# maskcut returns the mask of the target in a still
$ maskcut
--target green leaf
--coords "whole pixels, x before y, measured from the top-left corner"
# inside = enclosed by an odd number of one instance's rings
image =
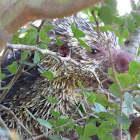
[[[102,124],[97,128],[106,133],[111,132],[115,129],[116,129],[118,128],[110,124],[110,122],[102,122],[104,123],[100,123]]]
[[[125,25],[128,29],[130,32],[134,33],[135,29],[135,25],[133,21],[130,16],[129,16],[125,18],[125,22],[126,24]]]
[[[47,49],[46,44],[43,44],[39,45],[39,48],[43,50]]]
[[[20,37],[20,41],[19,42],[20,44],[29,45],[35,45],[36,44],[37,36],[32,30],[28,30],[28,31],[24,33],[23,32],[24,36],[20,36],[22,35],[18,36]]]
[[[7,66],[7,69],[10,73],[15,74],[16,74],[18,69],[18,65],[17,61],[14,61],[11,65]]]
[[[60,60],[56,57],[54,56],[50,56],[53,58],[58,61],[59,64]]]
[[[115,116],[114,115],[107,112],[101,112],[97,115],[102,118],[106,118],[108,120],[110,118],[116,119],[115,118]]]
[[[101,32],[114,31],[114,28],[112,26],[108,25],[103,25],[105,26],[100,26],[100,30]],[[97,27],[93,28],[96,30],[97,30]]]
[[[58,135],[49,135],[48,138],[50,138],[52,140],[56,140],[60,139],[60,136]]]
[[[95,102],[96,98],[95,94],[92,92],[90,92],[90,95],[87,99],[89,103],[93,104]]]
[[[52,125],[47,121],[43,119],[39,118],[37,118],[37,121],[42,125],[50,129],[52,128]]]
[[[46,71],[40,75],[44,77],[45,77],[51,80],[51,82],[54,78],[54,75],[50,72],[49,71]]]
[[[108,107],[112,107],[110,108],[115,107],[115,105],[111,103],[109,103],[107,99],[108,99],[106,95],[102,95],[102,98],[101,96],[96,94],[95,97],[96,95],[96,101],[94,101],[100,103],[103,107],[107,108]]]
[[[62,136],[62,140],[71,140],[68,138],[63,138]]]
[[[117,119],[119,124],[121,124],[125,126],[130,125],[131,124],[131,120],[130,120],[127,118],[123,116],[118,116]]]
[[[60,114],[57,112],[53,110],[50,111],[53,116],[57,118],[60,117]]]
[[[54,27],[53,25],[48,25],[44,26],[41,30],[42,31],[47,32],[51,31]]]
[[[38,68],[37,70],[41,73],[45,72],[41,69],[39,68]]]
[[[0,67],[0,80],[3,80],[6,76],[6,74],[2,73],[1,72],[1,65]]]
[[[40,32],[40,39],[44,42],[48,44],[51,42],[50,38],[48,37],[47,36],[46,32]]]
[[[127,39],[127,37],[128,39],[130,35],[128,29],[124,29],[126,30],[123,30],[122,34],[123,38]]]
[[[82,39],[76,38],[80,44],[80,45],[84,47],[91,52],[93,51],[91,49],[84,41],[80,40]]]
[[[109,89],[111,92],[112,93],[116,96],[119,97],[120,93],[120,90],[117,84],[116,83],[112,84],[109,88]]]
[[[122,25],[123,23],[123,19],[119,17],[114,16],[113,18],[113,22],[118,25]]]
[[[137,61],[132,61],[131,63],[130,61],[129,67],[128,74],[133,75],[135,75],[136,73],[137,77],[140,73],[140,63],[136,62]]]
[[[113,19],[112,16],[113,16],[112,13],[111,7],[110,9],[108,6],[102,6],[99,11],[99,16],[102,21],[106,24],[111,24]]]
[[[50,123],[53,127],[55,122],[52,120],[48,120],[49,124]]]
[[[0,80],[3,80],[6,76],[6,74],[2,73],[0,75]]]
[[[98,134],[97,134],[99,139],[102,140],[115,140],[115,138],[114,137],[109,135],[109,134],[102,132],[104,131],[99,131]]]
[[[134,99],[138,107],[140,107],[140,96],[136,96]]]
[[[82,83],[78,80],[78,85],[80,88],[84,88],[83,87]]]
[[[43,95],[46,99],[53,103],[58,103],[59,101],[51,97],[46,97],[48,96]]]
[[[45,72],[45,69],[39,64],[36,65],[41,69],[42,72],[41,73]]]
[[[62,124],[63,125],[67,123],[68,123],[69,119],[63,119],[59,118],[61,119],[57,119],[56,124],[56,126],[60,126],[60,128]]]
[[[105,0],[105,4],[107,4],[110,8],[114,9],[112,8],[116,9],[117,5],[117,1],[115,0]]]
[[[117,74],[117,77],[122,87],[122,88],[126,88],[126,87],[130,86],[130,85],[132,81],[132,79],[131,75],[130,75],[126,73],[121,73],[123,74]]]
[[[87,112],[86,109],[85,105],[82,103],[81,102],[81,106],[84,112],[86,113]],[[86,101],[85,102],[86,104]]]
[[[74,23],[72,23],[71,26],[71,28],[73,32],[75,38],[84,37],[85,37],[85,33],[80,30],[77,28],[76,28]]]
[[[25,107],[26,112],[35,120],[36,120],[36,119],[32,113]]]
[[[122,129],[127,131],[129,129],[130,125],[124,125],[126,126],[122,126]]]
[[[92,136],[96,134],[97,134],[97,127],[90,123],[91,124],[86,125],[84,132],[84,135],[87,136]]]
[[[34,64],[24,60],[20,60],[21,63],[28,65],[32,67],[37,66]]]
[[[60,40],[59,41],[59,37],[58,39],[56,35],[55,37],[57,42],[55,44],[59,46],[61,46],[65,43],[63,42]]]
[[[38,32],[37,28],[30,25],[30,31],[31,29],[34,33],[35,34],[39,36],[39,32]]]
[[[132,11],[131,14],[134,20],[138,23],[140,23],[140,16]]]
[[[92,140],[90,137],[86,136],[82,136],[77,140]]]
[[[124,95],[124,101],[127,107],[127,111],[129,111],[126,113],[130,114],[133,113],[133,97],[127,92],[125,92]]]
[[[49,44],[51,40],[49,39],[51,38],[47,37],[47,33],[45,32],[48,32],[54,28],[53,25],[48,25],[44,26],[41,30],[40,35],[40,39],[44,42]]]
[[[76,131],[79,135],[83,135],[84,131],[84,128],[83,128],[79,126],[76,127]]]
[[[67,119],[67,117],[63,115],[61,115],[60,118],[63,119]]]
[[[27,57],[30,51],[31,50],[25,50],[22,52],[21,59],[21,60],[25,60]]]
[[[36,64],[40,62],[40,57],[39,53],[35,51],[34,56],[33,63]]]
[[[106,112],[106,109],[103,107],[105,106],[103,106],[99,103],[94,102],[95,108],[91,108],[92,110],[98,113],[101,112]]]

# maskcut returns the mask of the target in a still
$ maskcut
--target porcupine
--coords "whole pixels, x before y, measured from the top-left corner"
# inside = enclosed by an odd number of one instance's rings
[[[78,88],[78,81],[80,81],[85,88],[93,87],[94,88],[104,86],[106,87],[108,83],[102,83],[102,80],[107,77],[107,69],[111,66],[109,57],[107,47],[102,38],[102,37],[92,28],[96,26],[93,23],[87,22],[85,20],[70,18],[66,18],[62,20],[56,19],[46,24],[51,24],[55,27],[52,31],[48,32],[48,35],[52,41],[49,47],[50,50],[54,50],[60,54],[64,59],[59,61],[52,56],[48,56],[42,60],[41,65],[46,71],[52,72],[54,76],[54,80],[50,82],[48,79],[40,76],[39,72],[36,71],[30,75],[25,75],[18,80],[10,91],[8,96],[4,100],[2,104],[12,109],[16,115],[25,126],[34,133],[36,134],[40,126],[25,110],[25,106],[36,118],[42,118],[47,120],[51,118],[52,120],[52,116],[50,114],[50,110],[53,109],[61,114],[71,118],[72,113],[75,109],[75,105],[79,104],[83,97],[79,93],[75,92],[75,88],[74,83]],[[104,34],[107,39],[108,37],[110,47],[113,57],[114,63],[116,70],[120,73],[126,72],[129,67],[129,62],[133,60],[131,56],[120,48],[117,42],[117,37],[112,33],[108,32]],[[70,25],[74,22],[76,27],[84,32],[87,35],[81,39],[86,42],[92,51],[91,52],[86,49],[80,45],[76,38],[73,37],[73,33]],[[17,127],[17,125],[12,117],[3,112],[3,118],[10,128],[14,128],[18,131],[20,135],[25,135],[21,129]],[[60,102],[54,104],[44,98],[42,95],[55,98]],[[54,35],[58,37],[58,38],[65,43],[59,47],[55,44],[56,40]],[[67,57],[71,58],[71,60],[66,60]],[[13,94],[13,90],[15,91]]]

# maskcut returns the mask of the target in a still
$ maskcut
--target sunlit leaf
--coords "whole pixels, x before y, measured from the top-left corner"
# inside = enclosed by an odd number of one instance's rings
[[[140,107],[140,96],[136,96],[134,99],[138,107]]]
[[[40,57],[39,53],[35,51],[34,56],[33,63],[36,64],[40,61]]]
[[[74,23],[72,23],[71,26],[72,32],[73,30],[74,37],[78,38],[81,37],[85,37],[85,33],[77,28],[76,28]]]
[[[53,103],[58,103],[59,101],[54,98],[50,97],[48,97],[45,95],[43,95],[46,99]]]
[[[83,135],[84,130],[85,129],[79,126],[76,127],[76,131],[79,135]]]
[[[18,65],[17,61],[14,61],[11,65],[7,66],[7,69],[10,73],[15,74],[16,74],[18,69]]]
[[[35,65],[35,64],[24,60],[20,60],[20,62],[27,65],[32,67],[37,65]]]
[[[97,127],[92,124],[88,124],[88,126],[87,124],[84,131],[84,135],[87,136],[92,136],[96,134],[97,134]]]
[[[92,51],[90,47],[83,41],[81,39],[77,38],[77,39],[81,46],[85,47],[85,48],[91,52]]]
[[[106,108],[105,110],[104,106],[101,105],[101,104],[94,102],[95,108],[92,107],[91,109],[96,112],[98,113],[101,112],[106,112]]]
[[[132,121],[127,118],[123,116],[119,116],[117,117],[118,123],[119,123],[125,126],[130,125],[131,122]]]
[[[35,120],[36,120],[36,119],[32,113],[25,107],[26,112]]]
[[[53,116],[58,118],[59,116],[60,118],[60,114],[57,112],[53,110],[50,111]]]
[[[86,136],[82,136],[77,140],[92,140],[90,137]]]
[[[52,128],[52,125],[47,121],[43,119],[39,118],[37,118],[37,121],[42,125],[50,129]]]
[[[127,92],[125,92],[124,95],[124,101],[127,107],[127,111],[129,112],[126,112],[130,114],[133,113],[133,96],[131,95]]]
[[[45,72],[40,75],[44,77],[45,77],[51,80],[51,82],[54,78],[54,75],[49,71],[45,71]]]
[[[112,18],[112,12],[111,8],[110,8],[106,6],[102,6],[99,11],[99,16],[104,23],[107,24],[111,24],[113,19]]]

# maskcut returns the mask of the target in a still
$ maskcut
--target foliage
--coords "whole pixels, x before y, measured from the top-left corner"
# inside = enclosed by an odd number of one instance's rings
[[[140,96],[134,96],[128,91],[124,93],[123,110],[123,116],[118,115],[119,110],[118,107],[120,100],[113,104],[109,103],[107,98],[105,95],[100,96],[92,92],[88,93],[85,91],[83,91],[84,98],[85,100],[85,104],[81,103],[81,109],[79,109],[79,113],[82,119],[88,115],[85,126],[75,126],[72,119],[62,115],[54,110],[50,110],[51,115],[56,119],[54,120],[45,120],[41,118],[35,118],[33,114],[26,108],[27,113],[36,121],[47,128],[51,129],[55,132],[59,132],[63,129],[66,135],[70,130],[74,129],[76,133],[80,135],[79,140],[91,140],[91,136],[96,135],[102,140],[108,139],[109,140],[114,140],[115,138],[109,133],[118,128],[118,124],[122,124],[124,129],[128,128],[130,124],[130,120],[126,117],[134,111],[133,103],[134,101],[139,108],[140,106]],[[140,17],[136,13],[132,12],[129,14],[123,16],[119,16],[116,7],[116,0],[106,0],[104,6],[96,6],[90,9],[87,9],[83,12],[86,14],[90,21],[96,23],[96,22],[92,15],[93,9],[99,23],[103,23],[100,27],[101,32],[111,31],[115,31],[116,35],[118,36],[120,45],[123,45],[125,39],[129,38],[130,34],[135,32],[135,30],[139,28],[140,24]],[[46,49],[49,43],[51,43],[51,39],[45,33],[53,29],[52,25],[48,25],[43,27],[39,33],[36,28],[32,26],[29,28],[23,28],[13,37],[12,42],[13,44],[36,45],[37,37],[40,37],[41,43],[39,45],[41,49]],[[131,61],[129,71],[126,73],[121,74],[115,73],[123,90],[125,90],[132,85],[136,84],[136,85],[129,89],[129,91],[136,90],[140,91],[139,85],[136,82],[140,84],[140,64],[136,62],[132,62]],[[50,72],[43,69],[39,64],[45,56],[44,56],[39,53],[35,51],[34,54],[33,62],[29,62],[25,59],[31,54],[31,50],[24,50],[22,53],[20,63],[23,63],[27,65],[31,68],[37,66],[41,76],[47,77],[50,81],[54,79],[54,75]],[[85,36],[85,33],[75,27],[74,23],[70,26],[74,34],[74,37],[78,40],[80,44],[88,50],[91,51],[90,47],[84,42],[80,38]],[[117,84],[112,76],[109,77],[115,82],[109,87],[109,91],[117,98],[119,98],[121,93]],[[17,73],[19,65],[19,62],[15,61],[6,68],[13,75]],[[57,135],[48,135],[48,137],[52,139],[56,139],[60,138],[63,140],[68,140],[70,139]],[[58,104],[58,101],[52,97],[43,96],[44,98],[54,104]],[[57,40],[56,44],[62,46],[63,42],[57,38],[55,39]],[[4,79],[6,75],[0,72],[0,80]],[[83,88],[83,86],[79,81],[78,84],[79,88]],[[112,27],[111,24],[115,24],[116,28]],[[112,74],[112,72],[110,69],[109,73]],[[97,127],[97,123],[101,124]],[[92,107],[89,106],[90,103]]]

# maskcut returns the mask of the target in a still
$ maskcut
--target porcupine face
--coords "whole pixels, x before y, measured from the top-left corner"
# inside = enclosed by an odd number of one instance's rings
[[[68,61],[64,61],[63,64],[65,65],[61,65],[62,69],[62,71],[65,71],[67,77],[69,72],[74,74],[73,78],[75,77],[74,76],[78,75],[78,77],[83,77],[81,76],[87,77],[87,81],[91,81],[88,83],[90,86],[90,82],[94,83],[94,87],[96,85],[95,82],[100,82],[100,80],[104,80],[104,78],[107,78],[107,72],[109,67],[111,67],[111,64],[108,52],[107,47],[102,38],[93,28],[96,26],[93,24],[80,19],[67,18],[63,20],[60,20],[56,19],[50,23],[54,26],[54,30],[55,34],[58,38],[64,42],[64,45],[63,45],[58,48],[58,52],[59,52],[61,56],[66,57],[70,56],[72,60],[76,61],[79,65],[75,65],[75,64]],[[122,50],[118,44],[116,36],[112,33],[110,32],[106,32],[108,33],[104,33],[104,36],[109,42],[110,49],[112,53],[115,66],[117,72],[122,73],[127,71],[129,67],[129,62],[133,60],[131,56],[127,53]],[[73,34],[71,29],[71,25],[74,21],[76,27],[84,32],[86,36],[84,38],[80,38],[91,48],[91,52],[89,51],[85,48],[81,46],[77,39],[73,37]],[[89,79],[91,78],[92,80]]]

